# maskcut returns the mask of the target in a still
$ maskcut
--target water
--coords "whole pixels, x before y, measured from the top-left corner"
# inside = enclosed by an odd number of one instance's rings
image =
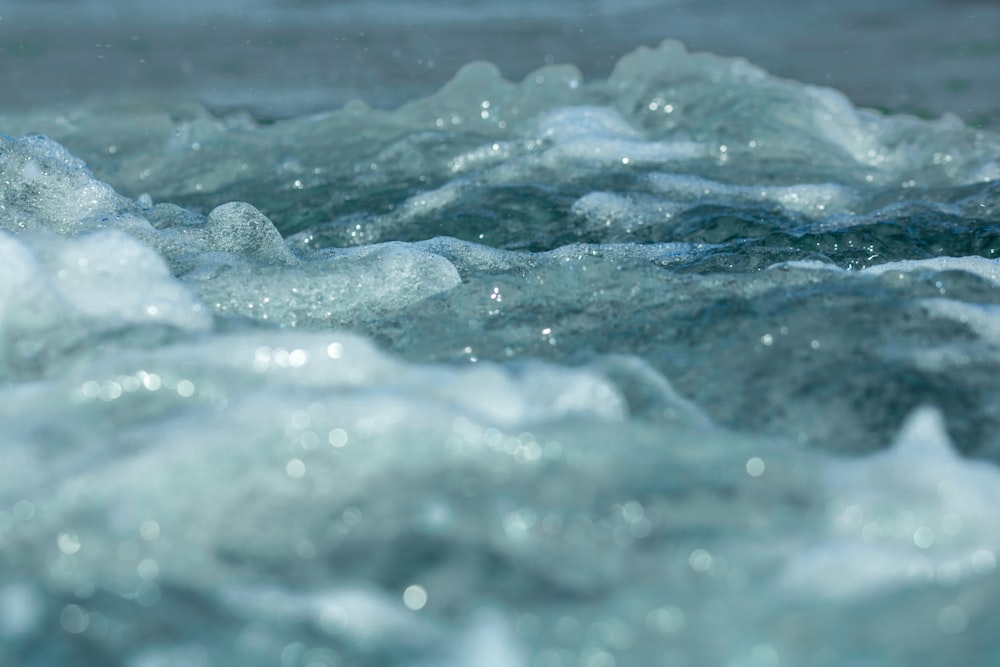
[[[584,76],[575,65],[549,65],[511,81],[488,63],[469,63],[438,90],[387,110],[361,103],[277,120],[212,102],[97,98],[14,108],[3,115],[0,148],[0,665],[539,666],[993,665],[998,660],[999,438],[1000,135],[951,115],[931,120],[859,109],[842,93],[770,75],[744,60],[693,52],[669,40],[622,56],[606,76]]]

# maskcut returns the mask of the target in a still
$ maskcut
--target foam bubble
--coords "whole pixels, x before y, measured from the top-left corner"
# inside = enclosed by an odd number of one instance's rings
[[[295,260],[277,229],[266,217],[251,205],[241,202],[231,202],[215,208],[208,215],[204,223],[206,235],[211,248],[240,255],[256,261],[277,264],[291,263]]]

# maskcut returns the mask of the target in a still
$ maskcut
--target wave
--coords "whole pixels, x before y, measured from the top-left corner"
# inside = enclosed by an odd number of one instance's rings
[[[0,493],[0,662],[15,664],[244,665],[646,665],[667,656],[678,664],[940,664],[988,647],[998,537],[985,508],[995,500],[998,296],[1000,137],[948,117],[933,122],[857,109],[839,92],[772,77],[744,60],[690,53],[674,41],[625,56],[607,79],[587,81],[572,66],[550,66],[510,83],[491,64],[471,63],[437,93],[386,112],[355,103],[335,111],[267,123],[186,103],[94,102],[62,115],[34,112],[0,118],[0,217],[0,422],[4,423]]]

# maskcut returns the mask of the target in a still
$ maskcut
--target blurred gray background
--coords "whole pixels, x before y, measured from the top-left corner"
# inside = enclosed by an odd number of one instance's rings
[[[951,111],[973,125],[1000,130],[1000,3],[986,0],[494,0],[155,0],[0,0],[0,112],[77,104],[91,97],[128,96],[197,99],[220,111],[245,108],[264,120],[338,107],[355,97],[385,108],[435,91],[469,60],[490,60],[513,80],[549,62],[574,63],[589,77],[605,76],[619,57],[642,44],[655,45],[665,38],[679,38],[692,49],[744,57],[778,75],[844,90],[858,105],[931,117]]]

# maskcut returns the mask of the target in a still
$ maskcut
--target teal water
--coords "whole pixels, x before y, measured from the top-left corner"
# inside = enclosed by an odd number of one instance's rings
[[[950,117],[929,121],[856,109],[841,93],[771,76],[746,61],[696,54],[670,42],[623,57],[607,79],[585,80],[573,66],[550,66],[510,83],[491,65],[472,63],[437,93],[387,112],[362,105],[263,124],[244,114],[217,114],[197,105],[89,103],[68,116],[26,112],[9,118],[0,142],[0,386],[4,461],[0,473],[0,662],[22,665],[484,665],[488,667],[672,665],[989,665],[997,658],[996,558],[1000,534],[991,511],[1000,493],[997,366],[1000,325],[1000,136]]]

